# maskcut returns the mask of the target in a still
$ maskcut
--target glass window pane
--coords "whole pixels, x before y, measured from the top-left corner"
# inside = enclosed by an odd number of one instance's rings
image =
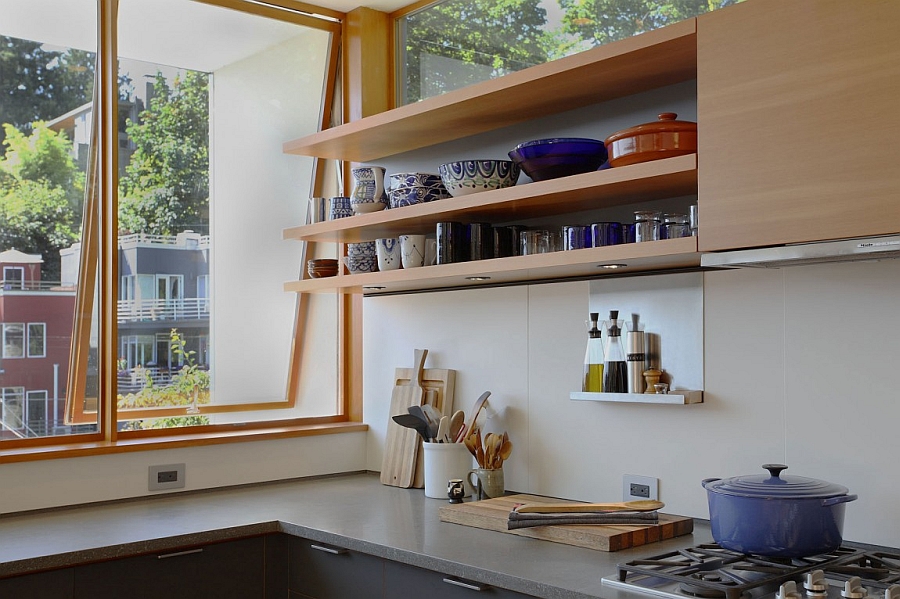
[[[486,80],[665,26],[742,0],[538,0],[446,0],[405,16],[398,21],[398,38],[400,46],[401,102],[407,104]]]
[[[46,325],[43,323],[28,323],[28,358],[41,358],[45,356],[46,342]]]
[[[65,254],[81,243],[86,167],[90,150],[90,112],[93,91],[96,44],[96,0],[0,0],[0,146],[0,265],[5,283],[0,288],[0,321],[20,323],[11,330],[4,326],[3,356],[11,352],[26,360],[4,360],[0,372],[0,388],[19,390],[12,396],[6,393],[5,415],[15,414],[16,427],[9,416],[0,427],[0,440],[97,431],[95,413],[78,425],[66,424],[65,410],[79,265],[66,261]]]
[[[282,142],[317,131],[331,39],[326,31],[187,0],[119,0],[119,76],[125,85],[119,109],[129,113],[120,123],[119,268],[121,277],[135,277],[135,283],[121,282],[118,309],[120,351],[118,384],[120,429],[133,429],[335,414],[337,390],[336,327],[324,332],[314,343],[312,370],[324,381],[334,382],[302,396],[294,410],[255,410],[254,404],[285,401],[297,297],[283,291],[283,283],[300,276],[300,244],[282,241],[282,228],[304,222],[313,159],[284,155]],[[319,307],[311,331],[336,321],[336,299]],[[166,418],[153,420],[135,411],[147,408],[170,408]],[[246,404],[246,411],[216,411],[220,406]]]

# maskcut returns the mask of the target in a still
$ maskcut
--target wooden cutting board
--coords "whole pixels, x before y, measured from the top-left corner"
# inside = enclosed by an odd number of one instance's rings
[[[522,494],[517,494],[487,500],[447,505],[440,508],[441,521],[561,543],[592,549],[611,552],[655,542],[692,533],[694,520],[691,518],[660,513],[658,525],[559,525],[507,530],[508,515],[517,504],[550,503],[566,503],[558,499]]]
[[[421,384],[421,378],[427,350],[416,349],[412,376],[402,384],[395,384],[392,394],[380,480],[382,484],[404,488],[410,488],[414,483],[417,451],[420,437],[414,429],[400,426],[392,420],[391,416],[408,412],[410,406],[422,404],[425,391]]]
[[[422,379],[422,386],[425,390],[423,404],[430,404],[441,414],[449,417],[453,411],[456,371],[445,369],[424,369]],[[421,437],[417,437],[417,453],[413,488],[424,488],[424,454]],[[413,369],[400,368],[395,370],[395,385],[407,383],[413,375]]]

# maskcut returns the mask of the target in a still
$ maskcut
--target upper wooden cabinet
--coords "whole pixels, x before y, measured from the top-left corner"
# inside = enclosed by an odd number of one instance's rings
[[[900,97],[900,2],[889,0],[850,2],[843,0],[753,0],[698,17],[698,79],[700,251],[708,251],[888,234],[900,231],[900,112],[896,106]]]

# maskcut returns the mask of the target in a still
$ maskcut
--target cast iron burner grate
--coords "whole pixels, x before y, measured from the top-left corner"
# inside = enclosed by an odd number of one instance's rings
[[[893,585],[900,584],[900,554],[875,551],[866,552],[847,563],[842,563],[828,568],[828,577],[834,580],[845,581],[855,576],[861,578],[867,586],[873,589],[886,589]]]
[[[629,575],[654,577],[679,583],[680,589],[685,595],[706,599],[743,599],[749,590],[764,587],[776,587],[789,580],[796,580],[805,573],[818,569],[832,571],[837,567],[847,566],[847,577],[860,574],[849,573],[855,565],[857,569],[866,567],[862,562],[864,551],[857,549],[841,547],[832,552],[811,557],[795,558],[782,558],[742,554],[721,548],[716,544],[704,544],[693,547],[670,552],[648,559],[638,559],[618,565],[618,579],[625,583]]]

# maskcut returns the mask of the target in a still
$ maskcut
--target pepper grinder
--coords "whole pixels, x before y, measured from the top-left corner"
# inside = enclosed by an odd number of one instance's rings
[[[646,387],[645,394],[657,394],[656,385],[659,381],[663,371],[652,368],[644,371],[643,375],[646,382]]]

